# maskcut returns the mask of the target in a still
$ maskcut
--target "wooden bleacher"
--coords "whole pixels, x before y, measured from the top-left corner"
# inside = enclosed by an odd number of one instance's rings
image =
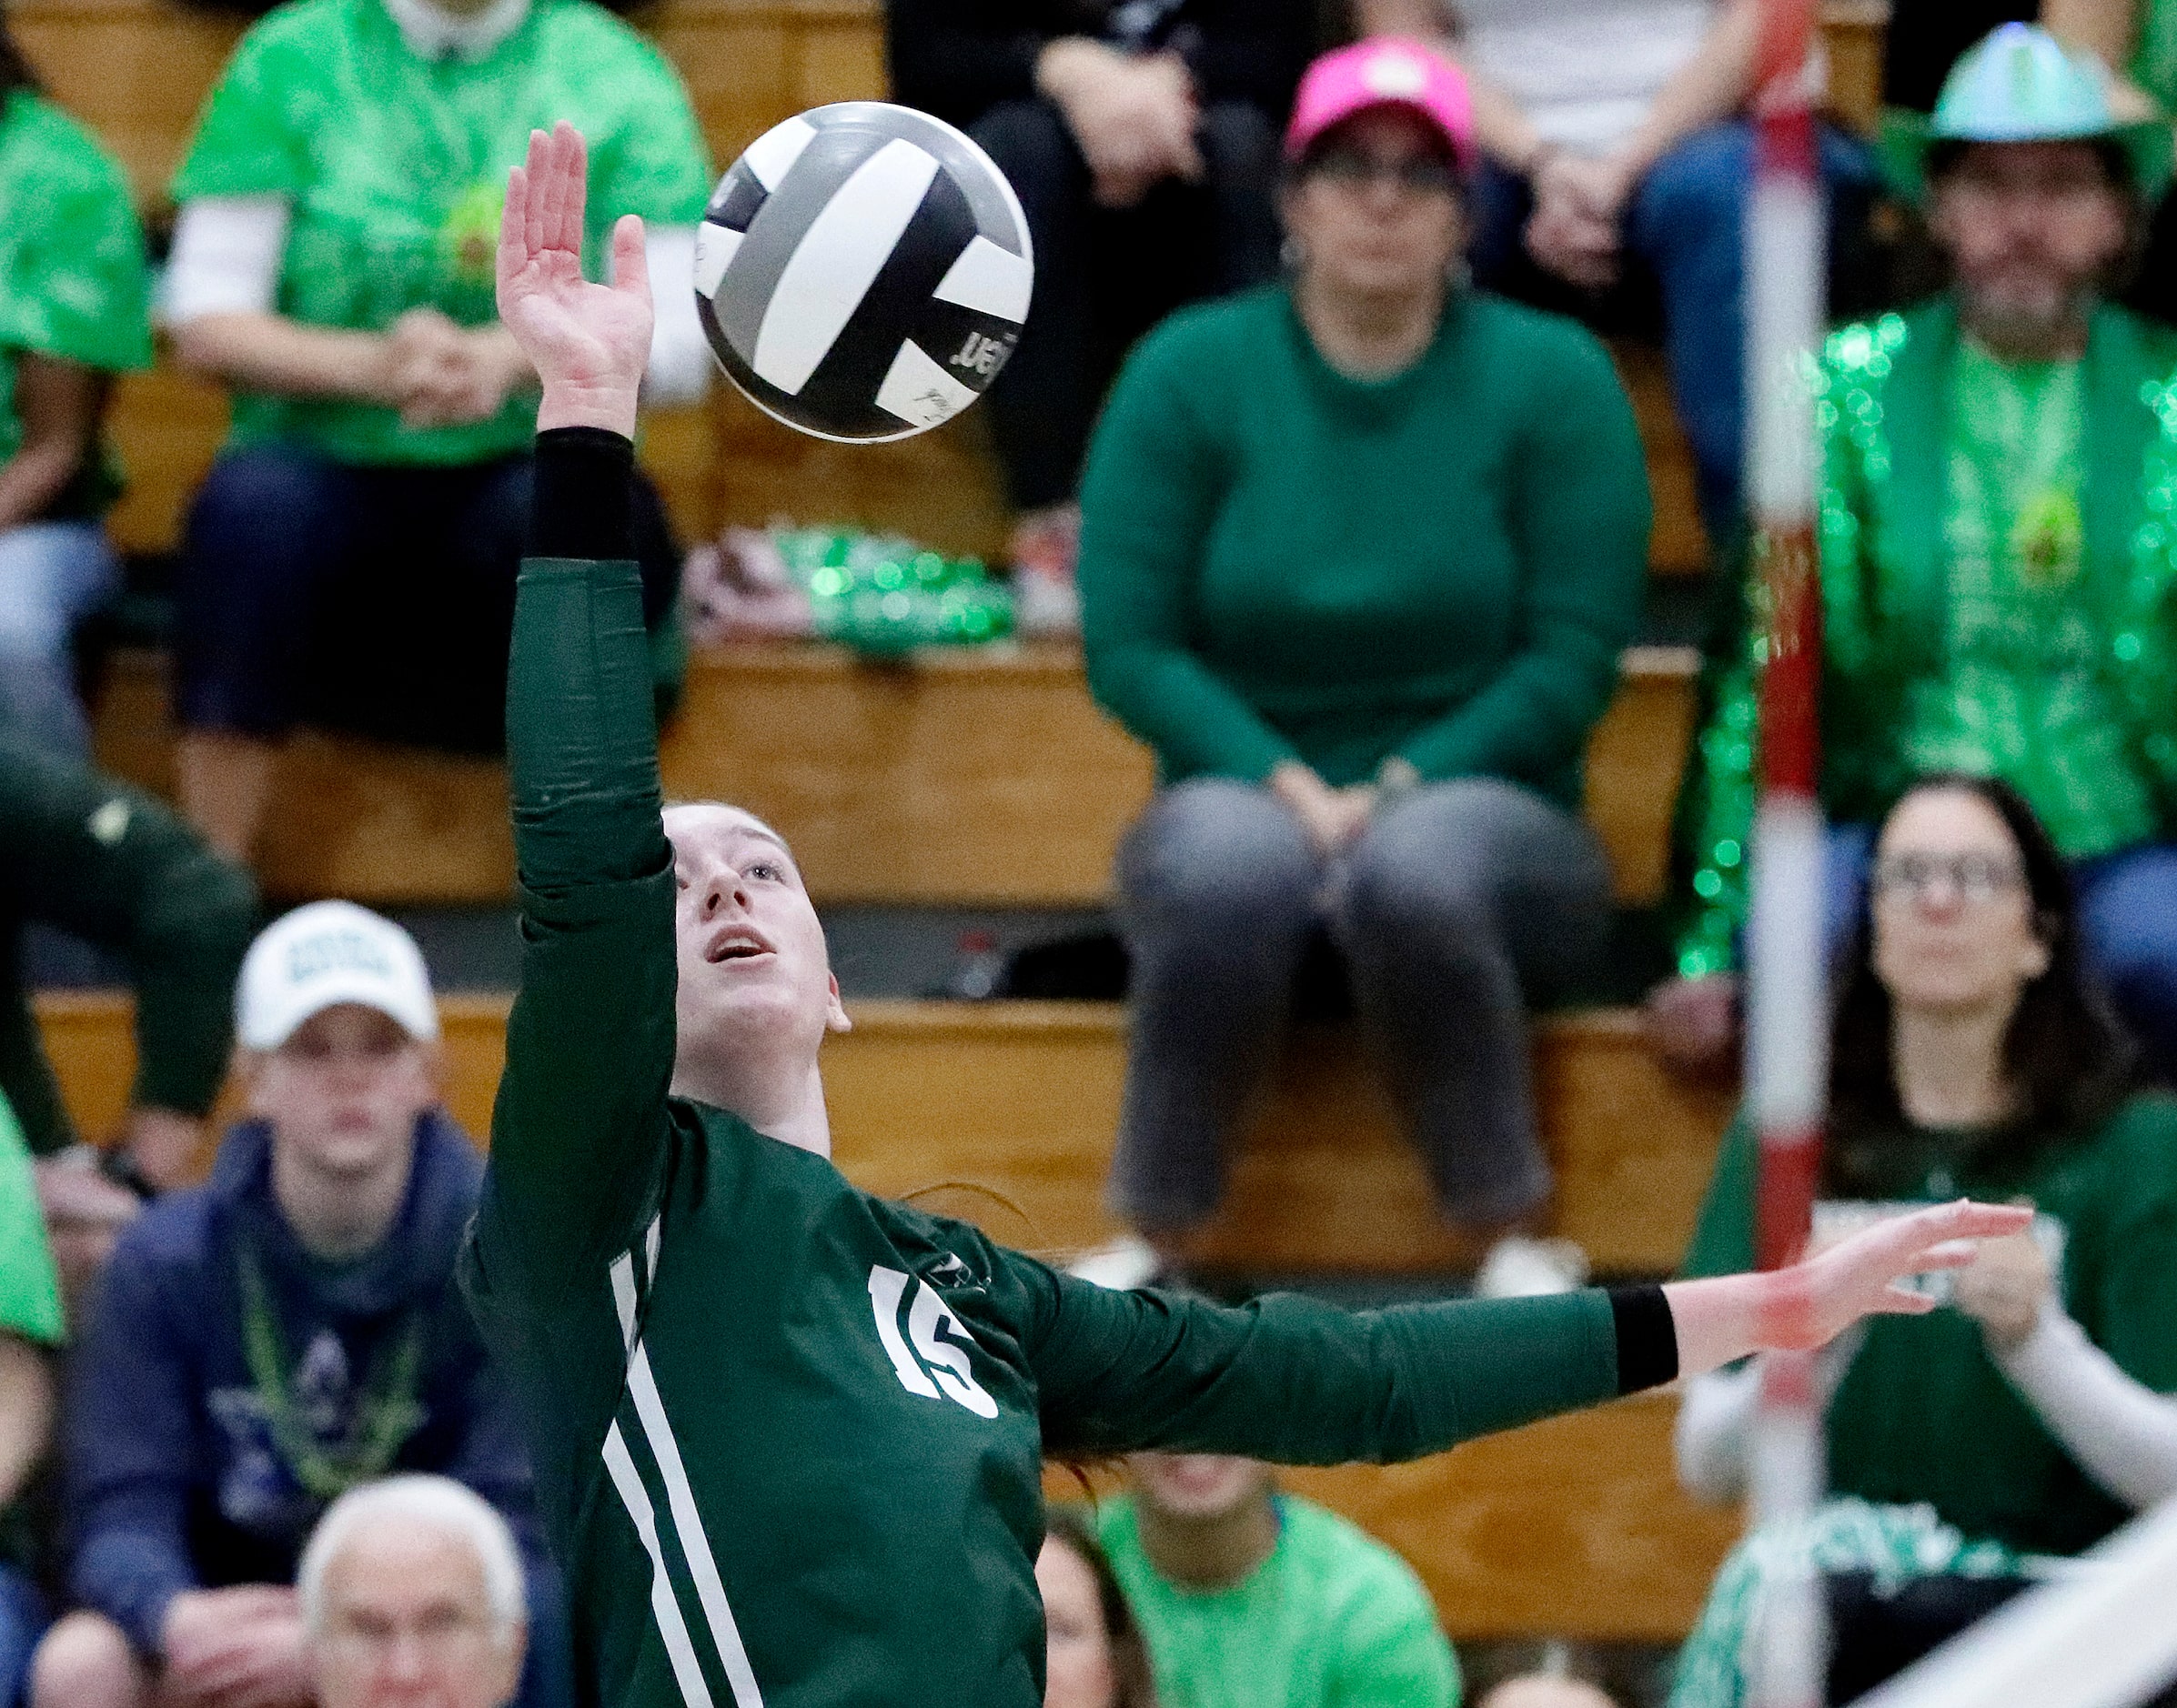
[[[1058,1255],[1087,1251],[1122,1231],[1101,1200],[1124,1070],[1124,1013],[1112,1003],[872,1001],[853,1003],[854,1030],[826,1044],[825,1080],[841,1166],[867,1189],[898,1198],[963,1181],[1001,1195],[1010,1211],[964,1193],[947,1211],[975,1217],[1011,1242]],[[1204,1261],[1243,1273],[1415,1273],[1470,1266],[1476,1253],[1438,1224],[1418,1161],[1401,1140],[1354,1039],[1341,1028],[1304,1028],[1296,1036],[1269,1105],[1235,1159],[1226,1204],[1200,1252]],[[1688,1241],[1728,1107],[1728,1093],[1673,1080],[1657,1065],[1628,1013],[1582,1010],[1542,1020],[1535,1036],[1539,1122],[1558,1181],[1553,1228],[1582,1243],[1603,1273],[1661,1273],[1675,1269]],[[70,1109],[85,1132],[102,1134],[116,1127],[135,1065],[128,999],[116,992],[45,992],[37,1012]],[[472,1133],[486,1132],[503,1056],[506,999],[461,995],[442,1000],[449,1107]]]
[[[700,653],[691,661],[683,708],[660,749],[665,790],[675,799],[731,799],[779,827],[793,843],[812,891],[824,903],[1082,905],[1104,898],[1117,839],[1148,798],[1154,778],[1148,754],[1101,715],[1088,696],[1076,648],[1059,643],[924,652],[901,663],[862,663],[839,648],[763,642]],[[343,896],[370,903],[499,901],[512,892],[512,859],[503,776],[498,764],[310,734],[287,754],[258,863],[267,890],[279,897]],[[1687,648],[1634,648],[1625,655],[1619,694],[1589,743],[1587,811],[1612,859],[1620,901],[1643,906],[1661,898],[1668,874],[1669,817],[1691,728],[1696,658]],[[159,655],[129,650],[113,659],[96,725],[100,764],[157,794],[172,794],[172,738]]]
[[[1674,1641],[1689,1628],[1710,1575],[1739,1528],[1736,1514],[1698,1509],[1676,1489],[1668,1444],[1675,1402],[1652,1395],[1489,1441],[1415,1466],[1293,1472],[1289,1485],[1352,1516],[1415,1562],[1456,1637],[1560,1634],[1598,1641]],[[1105,1004],[856,1003],[854,1030],[826,1046],[826,1080],[841,1166],[862,1186],[982,1222],[995,1236],[1058,1259],[1116,1232],[1099,1199],[1122,1072],[1123,1016]],[[1417,1164],[1396,1140],[1347,1039],[1304,1039],[1273,1106],[1236,1161],[1228,1206],[1204,1257],[1245,1271],[1413,1271],[1472,1258],[1436,1227]],[[1676,1263],[1705,1181],[1723,1101],[1664,1080],[1619,1017],[1582,1015],[1546,1022],[1537,1041],[1545,1125],[1560,1180],[1557,1222],[1612,1271],[1660,1271]],[[45,994],[38,1013],[70,1110],[86,1132],[107,1132],[118,1120],[134,1066],[128,1000],[115,993]],[[503,1055],[504,1000],[454,997],[442,1002],[449,1106],[471,1132],[484,1133]]]
[[[1393,1547],[1416,1569],[1455,1640],[1557,1638],[1597,1643],[1676,1643],[1689,1632],[1721,1560],[1744,1528],[1739,1510],[1698,1507],[1677,1487],[1669,1441],[1677,1410],[1675,1395],[1648,1394],[1466,1444],[1452,1452],[1405,1465],[1281,1471],[1281,1484],[1338,1511]],[[1053,1501],[1082,1499],[1080,1482],[1063,1468],[1045,1472],[1045,1494]],[[1101,1490],[1114,1480],[1090,1478]]]

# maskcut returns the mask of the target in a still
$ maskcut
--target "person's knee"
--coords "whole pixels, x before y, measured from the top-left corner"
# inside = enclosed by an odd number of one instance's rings
[[[1195,135],[1207,176],[1214,185],[1261,186],[1266,190],[1275,179],[1279,154],[1279,137],[1268,116],[1253,105],[1243,102],[1214,103],[1202,114]]]
[[[1477,949],[1494,937],[1492,899],[1507,857],[1502,849],[1507,819],[1536,809],[1515,787],[1488,779],[1469,779],[1429,789],[1384,808],[1352,851],[1346,874],[1346,913],[1356,929],[1404,935],[1418,930],[1452,946]]]
[[[65,1617],[41,1640],[33,1660],[28,1698],[30,1708],[139,1708],[148,1701],[147,1676],[120,1629],[100,1614],[79,1611]]]
[[[1638,212],[1661,230],[1738,228],[1743,216],[1744,198],[1752,170],[1752,135],[1744,126],[1727,122],[1696,132],[1658,160],[1643,179],[1637,194]]]
[[[1012,99],[995,104],[969,127],[969,134],[994,161],[1018,190],[1027,191],[1074,174],[1081,166],[1080,152],[1060,110],[1047,99]]]
[[[277,446],[257,446],[224,454],[215,461],[197,492],[194,507],[198,517],[214,523],[277,522],[298,510],[307,512],[322,507],[328,482],[326,466],[310,455]]]
[[[2177,1015],[2177,850],[2154,849],[2130,858],[2112,881],[2087,885],[2081,909],[2081,929],[2091,968],[2106,985],[2128,999],[2147,1000]]]
[[[269,445],[233,452],[217,460],[192,500],[187,522],[188,548],[183,558],[184,593],[208,576],[228,584],[267,575],[285,577],[290,564],[329,533],[339,506],[337,471],[308,455]]]
[[[43,523],[0,530],[0,651],[10,664],[24,660],[35,665],[66,658],[74,624],[109,598],[118,575],[109,548],[97,530],[75,524]]]
[[[1266,915],[1306,913],[1316,880],[1316,869],[1300,826],[1290,811],[1261,788],[1220,779],[1184,783],[1161,793],[1129,839],[1122,856],[1121,883],[1130,906],[1161,914],[1183,914],[1204,920],[1258,919]]]

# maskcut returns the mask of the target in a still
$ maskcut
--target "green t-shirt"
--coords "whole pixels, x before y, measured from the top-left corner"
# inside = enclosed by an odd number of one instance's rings
[[[496,226],[508,171],[523,158],[530,130],[566,117],[585,132],[590,146],[590,263],[594,273],[612,222],[630,212],[662,226],[700,221],[711,186],[708,158],[683,85],[660,51],[590,0],[538,0],[516,31],[479,60],[426,60],[410,52],[380,0],[297,0],[265,17],[241,42],[208,101],[172,190],[175,199],[267,195],[288,197],[292,215],[277,299],[279,312],[308,326],[381,331],[409,309],[428,306],[469,327],[493,320]],[[534,430],[534,396],[517,396],[489,422],[421,430],[402,427],[396,410],[358,401],[244,394],[236,398],[233,436],[237,443],[294,442],[351,464],[456,465],[523,450]]]
[[[1098,1512],[1099,1535],[1147,1643],[1161,1708],[1455,1708],[1462,1697],[1459,1667],[1429,1598],[1413,1571],[1398,1555],[1337,1515],[1295,1497],[1281,1496],[1279,1537],[1271,1556],[1241,1583],[1219,1591],[1194,1592],[1173,1585],[1155,1571],[1143,1548],[1134,1501],[1124,1496],[1104,1503]]]
[[[2140,9],[2137,41],[2129,69],[2133,79],[2167,111],[2177,110],[2177,4],[2172,0],[2144,0]]]
[[[1949,426],[1947,513],[1944,519],[1949,594],[1944,668],[1915,683],[1910,691],[1904,753],[1915,771],[1957,769],[2003,777],[2027,796],[2068,858],[2087,859],[2149,840],[2158,826],[2154,789],[2125,700],[2101,666],[2110,650],[2093,606],[2077,596],[2084,566],[2085,402],[2082,363],[2009,364],[1966,338],[1959,344]]]
[[[0,464],[15,455],[24,429],[15,404],[15,353],[26,351],[112,372],[146,367],[154,357],[148,317],[149,294],[142,234],[121,169],[88,132],[41,95],[21,88],[9,95],[0,114],[0,205],[8,210],[0,226]],[[72,515],[96,515],[110,502],[118,486],[108,465],[96,458],[55,509]]]
[[[1999,1541],[2025,1552],[2072,1554],[2098,1541],[2132,1514],[2087,1478],[1990,1359],[1976,1322],[1946,1306],[1924,1317],[1873,1320],[1828,1410],[1831,1490],[1880,1503],[1925,1502],[1970,1538]],[[2133,1378],[2159,1392],[2177,1391],[2177,1099],[2140,1093],[2096,1131],[2048,1143],[2021,1161],[1991,1157],[1990,1134],[1967,1130],[1915,1130],[1865,1141],[1871,1199],[1940,1202],[1964,1194],[1996,1202],[2024,1196],[2065,1230],[2061,1287],[2066,1308],[2090,1338]],[[1744,1116],[1727,1133],[1684,1270],[1690,1276],[1721,1275],[1751,1267],[1757,1146]]]
[[[29,1153],[9,1104],[0,1097],[0,1328],[43,1345],[59,1345],[65,1337],[63,1309]]]

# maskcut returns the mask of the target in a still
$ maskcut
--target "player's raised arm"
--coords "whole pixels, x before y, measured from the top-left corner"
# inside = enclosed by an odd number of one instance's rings
[[[635,1239],[652,1211],[669,1130],[666,1102],[674,1053],[673,873],[661,820],[649,656],[630,530],[631,439],[652,321],[640,220],[624,217],[613,232],[610,284],[582,277],[586,158],[581,136],[567,124],[532,136],[527,165],[511,174],[497,258],[500,316],[542,378],[531,548],[519,583],[509,683],[508,751],[523,936],[521,989],[509,1022],[507,1063],[496,1110],[483,1256],[489,1266],[502,1246],[533,1288],[556,1276],[574,1284]]]

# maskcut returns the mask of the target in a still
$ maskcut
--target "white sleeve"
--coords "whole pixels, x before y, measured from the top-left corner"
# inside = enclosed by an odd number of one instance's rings
[[[2096,1482],[2116,1498],[2142,1510],[2177,1492],[2177,1396],[2160,1394],[2126,1373],[2064,1311],[2048,1303],[2034,1331],[2017,1349],[1995,1355],[1999,1366],[2055,1437]]]
[[[1759,1361],[1751,1358],[1739,1364],[1705,1372],[1683,1384],[1674,1435],[1674,1453],[1678,1482],[1688,1493],[1706,1504],[1728,1505],[1745,1495],[1753,1420],[1759,1387]]]
[[[1727,1505],[1747,1498],[1762,1361],[1758,1357],[1699,1375],[1681,1384],[1679,1411],[1674,1432],[1674,1455],[1678,1481],[1687,1492],[1705,1503]],[[1864,1339],[1864,1325],[1857,1325],[1822,1349],[1814,1361],[1817,1396],[1826,1410]]]
[[[695,307],[693,280],[696,233],[694,226],[650,227],[646,236],[646,253],[655,311],[653,339],[642,395],[644,403],[652,407],[683,405],[700,401],[707,392],[713,358]]]
[[[160,316],[167,325],[180,325],[207,315],[237,312],[269,313],[275,309],[291,211],[287,196],[270,194],[233,196],[208,196],[188,200],[181,209],[160,291]]]

